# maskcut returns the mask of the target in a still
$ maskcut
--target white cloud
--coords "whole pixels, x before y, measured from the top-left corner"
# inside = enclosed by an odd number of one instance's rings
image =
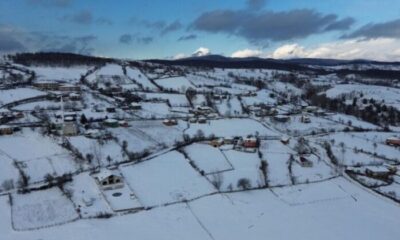
[[[184,53],[180,53],[176,54],[173,58],[174,60],[179,59],[181,59],[187,57]]]
[[[275,58],[282,59],[289,58],[294,58],[305,57],[306,53],[305,52],[304,47],[301,46],[297,44],[286,44],[276,49],[270,56],[270,57]]]
[[[258,50],[244,49],[243,50],[239,50],[233,53],[232,53],[231,57],[238,58],[254,57],[258,57],[261,56],[262,52]]]
[[[396,61],[400,60],[400,40],[392,38],[379,38],[364,40],[357,39],[327,43],[321,44],[315,47],[306,48],[298,44],[287,44],[279,47],[271,53],[266,55],[268,57],[285,59],[290,58],[322,58],[345,59],[367,59],[385,61]]]
[[[209,55],[211,52],[208,48],[202,47],[198,48],[192,55],[193,56],[199,57]]]

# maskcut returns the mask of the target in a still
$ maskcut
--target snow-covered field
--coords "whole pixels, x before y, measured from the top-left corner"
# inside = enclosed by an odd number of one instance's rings
[[[40,228],[69,222],[78,218],[78,215],[71,201],[57,188],[53,188],[43,191],[34,192],[27,194],[13,194],[12,197],[13,201],[12,212],[12,219],[13,225],[16,230],[24,230]]]
[[[268,182],[270,186],[274,186],[289,185],[291,180],[290,181],[290,177],[288,167],[289,162],[290,154],[294,154],[294,151],[284,145],[279,141],[261,141],[260,147],[260,151],[263,155],[263,159],[267,161],[268,165]]]
[[[149,90],[157,90],[157,87],[153,84],[150,81],[147,77],[147,76],[143,74],[140,70],[136,68],[132,68],[128,67],[127,70],[127,76],[134,81],[139,84],[142,85],[143,88]]]
[[[291,115],[289,121],[285,123],[274,122],[274,119],[267,119],[267,123],[274,125],[274,127],[281,131],[285,131],[290,134],[294,136],[314,134],[328,132],[343,131],[347,126],[338,122],[335,122],[321,117],[309,116],[311,123],[305,123],[301,121],[302,115]]]
[[[208,174],[216,172],[231,170],[233,168],[219,148],[213,147],[206,143],[195,143],[188,146],[184,150],[188,155],[190,159],[194,162],[197,167],[205,172],[205,174]]]
[[[181,201],[185,199],[190,199],[215,192],[214,187],[203,177],[191,167],[186,159],[180,153],[173,151],[150,160],[138,164],[121,167],[121,170],[126,180],[130,187],[136,194],[140,202],[147,206],[159,205]]]
[[[177,91],[184,93],[189,88],[193,88],[194,90],[195,86],[185,77],[181,76],[182,77],[178,77],[164,78],[156,80],[156,83],[163,88],[169,90],[171,89]]]
[[[171,239],[261,239],[265,236],[280,240],[287,240],[295,238],[315,240],[324,239],[348,239],[353,238],[394,240],[400,234],[400,230],[396,226],[400,213],[400,209],[395,205],[359,188],[343,179],[339,179],[298,187],[288,187],[276,189],[271,192],[267,190],[253,191],[221,195],[215,195],[199,199],[188,204],[180,204],[157,208],[135,214],[112,218],[107,220],[82,220],[57,227],[41,229],[36,231],[18,232],[12,230],[10,222],[10,214],[6,196],[0,197],[0,209],[3,214],[0,215],[0,227],[2,235],[5,239],[21,240],[26,239],[38,239],[50,236],[61,236],[67,239],[83,240],[89,237],[104,240],[112,237],[117,240],[124,239],[128,236],[143,239]]]
[[[339,133],[326,136],[321,139],[327,140],[332,143],[337,153],[339,159],[343,159],[342,154],[352,154],[343,157],[345,162],[349,161],[358,162],[359,160],[355,161],[353,156],[360,151],[371,155],[371,157],[367,158],[361,158],[363,163],[374,162],[381,162],[380,158],[388,159],[395,161],[400,161],[400,157],[399,156],[400,150],[394,147],[389,146],[363,137],[364,133],[353,133],[349,134],[343,133]],[[376,157],[372,154],[376,153]]]
[[[220,120],[211,120],[207,122],[209,123],[203,124],[195,123],[190,125],[189,129],[185,130],[185,133],[192,136],[197,134],[200,129],[203,132],[205,136],[214,135],[218,137],[225,137],[240,136],[255,135],[257,132],[261,135],[277,136],[276,132],[272,130],[267,128],[260,123],[254,120],[248,119],[222,119]]]
[[[90,68],[86,66],[64,67],[51,67],[37,66],[35,67],[31,67],[28,69],[35,71],[38,80],[43,81],[65,81],[71,83],[75,83],[79,81],[81,76],[82,75],[86,74],[86,73],[89,69]]]
[[[111,213],[113,212],[107,202],[104,198],[99,187],[95,181],[95,179],[86,172],[74,177],[73,181],[69,183],[64,186],[72,191],[72,200],[76,206],[80,206],[81,214],[84,217],[94,217],[102,213]]]
[[[76,167],[72,158],[68,152],[60,146],[55,143],[52,139],[42,136],[35,132],[29,130],[25,130],[22,132],[12,136],[0,137],[0,153],[4,158],[8,158],[7,162],[17,161],[23,171],[27,173],[31,178],[31,182],[42,181],[47,173],[63,175],[62,174],[75,171]]]
[[[226,191],[238,190],[242,188],[239,184],[240,179],[246,179],[250,182],[248,188],[255,188],[259,187],[264,186],[264,184],[261,173],[259,169],[260,164],[260,160],[257,153],[250,153],[233,150],[224,151],[225,156],[233,167],[233,170],[227,171],[221,173],[222,177],[222,181],[221,190]],[[212,176],[208,176],[209,179],[212,180]]]
[[[3,105],[17,101],[40,96],[44,96],[48,94],[45,92],[30,88],[16,88],[18,89],[0,90],[0,106]]]
[[[353,97],[359,97],[360,93],[362,93],[366,99],[373,99],[379,102],[384,101],[386,105],[392,106],[400,110],[400,89],[388,87],[372,85],[354,84],[339,84],[326,91],[327,97],[332,98],[337,98],[343,96],[343,95]]]

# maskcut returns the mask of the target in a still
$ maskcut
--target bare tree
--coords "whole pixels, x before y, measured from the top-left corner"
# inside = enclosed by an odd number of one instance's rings
[[[102,156],[102,152],[99,145],[93,142],[91,146],[91,152],[93,155],[95,162],[96,160],[97,166],[99,169],[101,165]]]
[[[237,183],[237,187],[243,189],[241,190],[246,190],[251,188],[251,183],[249,179],[245,178],[240,178],[242,179],[239,179]]]
[[[211,182],[219,191],[223,183],[223,176],[221,172],[216,172],[211,175]]]

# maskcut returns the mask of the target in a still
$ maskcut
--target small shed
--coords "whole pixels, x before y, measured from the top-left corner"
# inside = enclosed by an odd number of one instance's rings
[[[172,119],[165,119],[164,121],[163,119],[163,124],[167,126],[173,126],[178,124],[177,121],[178,120]]]
[[[277,122],[281,122],[284,123],[289,121],[290,119],[290,117],[286,115],[277,115],[272,118]]]
[[[115,128],[119,127],[119,122],[115,119],[106,119],[104,122],[104,124],[105,126]]]
[[[136,102],[132,102],[130,105],[130,109],[134,110],[138,110],[142,109],[142,108],[141,104]]]

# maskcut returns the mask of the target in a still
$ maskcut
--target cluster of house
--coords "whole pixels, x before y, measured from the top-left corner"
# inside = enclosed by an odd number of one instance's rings
[[[39,81],[41,82],[36,82],[32,84],[35,87],[41,90],[48,91],[52,91],[71,92],[80,92],[81,90],[80,86],[78,85],[61,82],[51,81]]]
[[[14,133],[18,128],[11,126],[10,126],[6,124],[14,120],[19,119],[24,117],[24,114],[21,112],[15,111],[11,111],[5,110],[0,112],[0,135],[10,135]]]
[[[19,119],[24,117],[24,114],[22,112],[16,111],[10,111],[6,110],[8,111],[1,111],[0,114],[0,124],[4,124],[14,120]]]
[[[190,109],[189,112],[190,113],[189,115],[188,122],[191,123],[196,123],[205,124],[210,119],[214,119],[218,116],[212,108],[208,106],[197,106],[193,109]]]
[[[249,108],[250,112],[254,113],[255,116],[258,117],[273,116],[278,114],[278,112],[275,105],[273,104],[263,104],[261,105],[253,105],[249,106]]]
[[[249,136],[244,138],[242,137],[233,137],[227,138],[229,137],[214,139],[210,141],[209,140],[209,144],[214,147],[219,147],[223,145],[234,145],[234,148],[239,149],[254,149],[258,148],[259,144],[259,142],[257,138],[252,136]]]

